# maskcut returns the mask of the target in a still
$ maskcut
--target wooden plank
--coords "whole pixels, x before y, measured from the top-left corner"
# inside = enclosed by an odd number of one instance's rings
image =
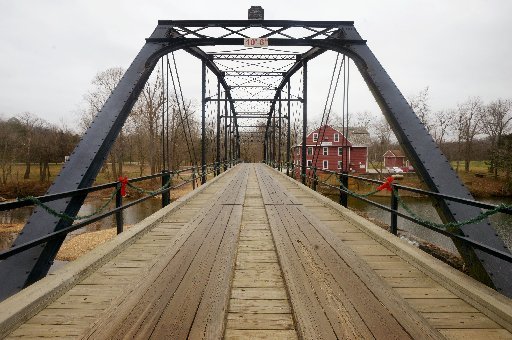
[[[8,338],[37,338],[56,338],[61,337],[74,338],[78,337],[81,333],[81,329],[75,325],[41,325],[32,324],[28,325],[25,325],[19,328],[10,334]]]
[[[270,314],[291,313],[291,310],[288,299],[274,300],[265,300],[257,299],[259,300],[239,299],[231,299],[229,305],[229,313],[249,313]]]
[[[87,334],[87,338],[101,338],[141,335],[152,331],[180,284],[201,249],[207,252],[214,248],[212,239],[224,233],[214,232],[214,222],[218,216],[228,217],[233,205],[220,205],[219,202],[233,202],[239,198],[235,191],[240,189],[243,176],[237,176],[226,186],[226,190],[218,192],[218,199],[213,199],[210,207],[205,207],[200,215],[186,227],[182,230],[181,235],[175,240],[176,246],[172,251],[168,251],[149,274],[147,280],[133,291],[129,292],[107,313],[103,322],[93,326]],[[211,256],[203,256],[202,259],[210,260]],[[197,264],[201,267],[204,263],[200,260]],[[207,239],[206,247],[201,247]],[[182,325],[183,328],[190,329]],[[187,317],[191,314],[187,313]]]
[[[257,270],[236,270],[232,283],[233,287],[284,287],[284,282],[279,271]]]
[[[478,329],[497,329],[501,327],[493,321],[481,313],[423,313],[424,317],[438,329],[469,329],[473,328]]]
[[[242,230],[269,230],[269,228],[268,224],[259,222],[243,222],[242,225]]]
[[[407,263],[403,261],[397,262],[372,262],[368,263],[369,267],[375,270],[380,270],[376,272],[381,276],[388,277],[395,277],[397,276],[390,275],[393,271],[397,271],[402,274],[407,271],[416,270],[412,266]],[[424,275],[419,276],[417,275],[413,276],[407,275],[399,275],[399,277],[427,277]],[[380,275],[382,273],[379,271],[383,271],[384,275]]]
[[[391,277],[381,277],[390,287],[395,288],[435,288],[440,286],[435,282],[429,278],[427,279],[415,277],[411,278],[407,278],[401,277],[403,278]],[[401,294],[399,295],[405,298],[405,296]]]
[[[223,337],[225,324],[224,322],[225,316],[228,310],[231,288],[230,284],[235,265],[237,245],[237,240],[239,236],[241,218],[242,218],[242,206],[234,206],[226,230],[225,234],[220,245],[216,260],[212,268],[203,294],[192,324],[188,338],[193,339],[205,338],[210,339],[219,339]]]
[[[390,324],[399,320],[401,326],[391,328],[388,326],[383,327],[382,320],[374,319],[374,332],[404,332],[402,326],[414,337],[431,338],[441,338],[440,334],[430,327],[426,321],[419,315],[402,299],[397,295],[377,277],[373,271],[346,246],[329,232],[327,228],[321,226],[316,222],[312,222],[312,218],[310,214],[305,212],[303,207],[298,206],[294,209],[299,209],[302,214],[294,213],[289,213],[289,216],[295,218],[305,216],[311,224],[306,223],[302,220],[297,220],[297,226],[300,226],[308,237],[313,249],[319,252],[323,252],[322,259],[329,260],[329,249],[335,249],[342,258],[349,263],[352,270],[357,273],[358,278],[363,278],[366,285],[371,288],[372,293],[368,294],[350,294],[351,300],[355,296],[361,299],[359,303],[362,309],[368,308],[368,303],[364,301],[368,295],[376,294],[381,302],[376,303],[369,306],[379,309],[382,302],[396,317],[396,319],[388,319]],[[339,261],[330,261],[327,265],[328,268],[339,266]],[[328,242],[331,246],[325,247],[320,245],[322,241],[321,238]],[[370,313],[364,313],[365,317],[365,321],[368,325],[368,316],[372,317],[374,314]],[[332,270],[330,274],[335,275],[341,269],[337,268],[336,270]],[[322,237],[317,236],[314,229],[323,234]],[[336,280],[342,283],[345,277],[340,277]],[[386,255],[392,255],[392,253],[388,253],[382,252]],[[314,254],[314,250],[310,249],[310,253]],[[304,230],[305,225],[310,230]],[[381,317],[382,313],[375,313]],[[271,222],[271,228],[275,227]],[[315,228],[309,227],[314,224]],[[279,186],[274,183],[274,187]],[[304,245],[305,241],[300,243]],[[409,336],[403,333],[403,336]],[[379,333],[376,333],[377,338]]]
[[[384,269],[376,269],[375,272],[381,277],[385,277],[406,278],[427,278],[427,276],[418,270],[414,268],[409,265],[404,265],[404,268]]]
[[[395,254],[386,248],[380,245],[351,245],[350,248],[355,251],[358,255],[380,255],[384,256],[388,255],[395,255]]]
[[[407,299],[407,302],[411,304],[414,308],[420,312],[431,312],[429,313],[438,312],[479,312],[475,308],[467,303],[461,299]]]
[[[292,316],[291,314],[253,314],[233,313],[229,313],[228,316],[226,328],[230,329],[269,330],[291,330],[294,326]]]
[[[296,254],[289,240],[286,239],[284,232],[277,228],[273,231],[274,239],[282,267],[283,274],[286,282],[294,312],[295,319],[297,323],[297,330],[303,338],[312,338],[335,339],[336,336],[314,293],[307,287],[311,287],[303,268],[297,259]],[[267,206],[267,211],[271,225],[277,225],[275,207]]]
[[[491,340],[489,339],[498,340],[512,340],[512,333],[504,329],[441,329],[440,331],[447,339],[454,340]]]
[[[297,339],[296,331],[292,330],[243,330],[227,329],[224,339],[227,340],[244,340],[248,339],[255,340],[293,340]]]
[[[269,240],[249,240],[251,241],[241,240],[239,242],[239,251],[251,251],[255,250],[258,251],[273,251],[275,250],[274,245],[271,239]]]
[[[280,267],[278,263],[276,262],[272,263],[264,262],[249,262],[245,261],[247,262],[238,262],[236,265],[236,269],[239,270],[274,270],[280,273]]]
[[[287,299],[286,290],[282,287],[248,288],[247,287],[241,288],[237,288],[235,287],[232,289],[231,296],[232,299],[248,299],[253,300],[257,299],[268,300],[274,300],[272,299],[280,300]]]
[[[277,261],[277,257],[275,252],[273,251],[257,251],[252,252],[242,252],[238,253],[237,262],[237,263],[244,262],[257,262],[276,263]]]
[[[229,258],[224,252],[220,251],[220,255],[217,261],[217,255],[220,249],[228,247],[226,243],[232,242],[237,239],[241,216],[241,207],[228,204],[243,203],[245,192],[247,171],[242,171],[228,189],[229,193],[223,193],[227,196],[220,201],[221,207],[220,215],[215,221],[210,233],[206,237],[206,241],[200,249],[190,267],[183,277],[180,284],[165,308],[159,316],[157,313],[157,321],[154,328],[149,327],[147,318],[141,325],[141,329],[136,333],[144,338],[147,333],[158,339],[165,337],[180,339],[188,337],[190,332],[191,338],[210,337],[219,338],[224,332],[224,314],[227,310],[229,298],[229,280],[220,281],[224,286],[216,286],[218,277],[209,280],[211,271],[214,277],[219,273],[212,272],[213,267],[218,263],[217,270],[224,265],[225,261],[234,261],[235,251],[235,245],[231,246]],[[219,301],[215,301],[215,293],[221,291],[223,296]],[[234,223],[232,217],[232,213],[235,208],[237,212],[234,216]],[[205,302],[201,303],[203,295],[207,294]],[[226,231],[230,237],[223,237]],[[196,313],[198,318],[196,323],[194,320]],[[225,269],[233,270],[233,266]],[[209,309],[218,307],[218,310]]]
[[[285,218],[288,233],[299,242],[303,253],[307,252],[307,256],[302,256],[301,252],[297,252],[303,260],[312,262],[308,272],[316,274],[312,283],[317,291],[331,291],[330,294],[340,297],[338,301],[331,301],[327,298],[322,299],[322,295],[318,295],[331,324],[339,338],[356,336],[367,338],[373,335],[377,338],[388,337],[399,337],[408,338],[407,334],[393,317],[375,297],[360,279],[321,237],[315,229],[301,213],[297,207],[288,207],[279,214]]]
[[[439,286],[432,288],[415,288],[417,287],[411,288],[395,288],[398,293],[403,297],[407,299],[410,298],[438,299],[441,298],[454,299],[458,297],[441,286]]]

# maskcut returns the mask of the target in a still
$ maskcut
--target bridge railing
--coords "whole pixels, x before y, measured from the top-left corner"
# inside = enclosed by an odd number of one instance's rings
[[[134,178],[128,180],[121,178],[117,181],[76,190],[43,196],[19,198],[15,201],[0,203],[0,212],[35,205],[39,205],[49,213],[73,221],[72,225],[28,242],[17,245],[7,250],[0,252],[0,260],[6,259],[16,254],[54,239],[63,237],[69,233],[110,216],[115,215],[117,234],[121,233],[123,229],[123,210],[138,204],[158,195],[162,195],[162,207],[170,203],[170,192],[191,183],[194,190],[199,184],[202,175],[199,171],[200,167],[194,166],[174,171],[164,171],[156,174]],[[86,216],[69,216],[64,213],[55,211],[45,203],[65,198],[79,196],[85,196],[91,193],[106,189],[114,189],[109,201],[94,213]],[[227,169],[237,164],[240,160],[230,160],[220,163],[207,164],[205,176],[220,174],[221,169]],[[131,202],[124,204],[122,194],[126,186],[146,195]],[[154,190],[146,190],[133,184],[161,177],[162,186]],[[105,208],[115,199],[115,208],[104,212]],[[179,183],[172,185],[173,179],[180,179]]]
[[[512,263],[512,254],[489,246],[485,244],[471,239],[461,234],[458,228],[463,225],[474,223],[484,219],[493,214],[500,213],[512,215],[512,207],[504,204],[494,205],[473,200],[448,195],[421,189],[396,184],[391,180],[381,181],[346,173],[317,168],[310,166],[306,167],[305,175],[302,174],[302,166],[292,163],[283,163],[284,167],[290,176],[315,190],[321,185],[338,192],[339,198],[338,203],[348,208],[348,196],[353,197],[390,213],[390,232],[397,236],[398,231],[397,218],[401,217],[414,223],[455,240],[459,241],[506,261]],[[413,212],[401,198],[399,192],[400,190],[410,192],[434,199],[442,199],[480,208],[487,211],[469,220],[439,224],[420,217]],[[375,189],[365,193],[358,193],[349,189],[349,178],[374,185]],[[382,190],[390,190],[390,205],[388,206],[373,201],[367,198]],[[398,211],[400,205],[408,214]],[[321,173],[326,174],[328,179],[322,179]],[[272,164],[273,167],[278,168],[277,164]]]

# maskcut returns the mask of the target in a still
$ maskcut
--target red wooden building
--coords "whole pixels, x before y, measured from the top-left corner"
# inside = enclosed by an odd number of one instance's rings
[[[401,168],[408,167],[409,163],[404,154],[401,150],[387,150],[383,156],[384,158],[384,167],[387,168],[397,167]]]
[[[308,134],[306,138],[306,158],[307,166],[312,166],[318,169],[326,169],[339,172],[344,171],[359,173],[366,173],[368,166],[368,153],[369,135],[368,131],[363,128],[348,128],[348,135],[347,139],[340,131],[343,129],[334,128],[328,125],[324,125]],[[295,165],[301,165],[301,157],[302,143],[296,146],[294,154],[294,161]]]

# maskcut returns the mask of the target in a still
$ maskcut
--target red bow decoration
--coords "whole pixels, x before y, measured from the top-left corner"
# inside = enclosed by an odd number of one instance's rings
[[[390,176],[386,180],[386,182],[385,182],[378,187],[377,186],[377,190],[381,191],[382,190],[386,189],[388,191],[392,191],[392,186],[391,186],[394,179],[394,178]]]
[[[126,177],[119,177],[119,182],[121,185],[120,192],[122,197],[125,197],[126,195],[126,187],[128,183],[128,178]]]

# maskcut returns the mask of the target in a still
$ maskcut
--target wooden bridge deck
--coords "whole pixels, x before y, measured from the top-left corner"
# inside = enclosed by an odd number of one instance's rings
[[[59,337],[97,339],[126,338],[182,339],[186,338],[233,339],[411,339],[445,338],[454,339],[512,339],[512,305],[510,300],[427,255],[365,220],[283,175],[261,164],[241,164],[155,214],[111,241],[0,304],[0,337],[13,338]]]

